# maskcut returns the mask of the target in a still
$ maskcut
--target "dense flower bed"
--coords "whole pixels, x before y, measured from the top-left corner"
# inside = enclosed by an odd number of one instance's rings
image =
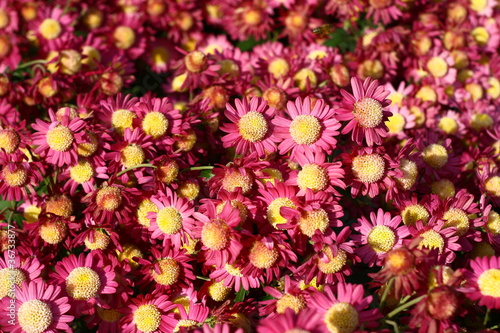
[[[1,332],[218,332],[299,333],[402,332],[498,332],[500,314],[500,4],[495,0],[203,0],[54,0],[0,0],[0,249]]]

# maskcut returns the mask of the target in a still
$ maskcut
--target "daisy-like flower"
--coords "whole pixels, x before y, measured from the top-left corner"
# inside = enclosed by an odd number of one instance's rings
[[[271,26],[273,22],[271,16],[273,12],[272,8],[268,7],[266,3],[254,0],[250,1],[233,3],[226,3],[223,7],[224,14],[223,17],[223,25],[228,31],[232,39],[244,40],[251,36],[252,36],[257,40],[264,38],[266,33],[267,32],[272,30]]]
[[[28,162],[26,157],[23,153],[19,152],[7,155],[4,151],[0,151],[0,164],[3,168],[0,172],[0,195],[4,200],[11,201],[11,200],[20,201],[21,199],[26,200],[32,195],[36,193],[35,188],[40,182],[42,179],[43,164],[40,162]]]
[[[461,166],[460,163],[460,157],[455,154],[452,145],[452,141],[449,137],[443,141],[439,139],[436,133],[428,133],[427,138],[418,138],[415,142],[416,147],[419,151],[419,157],[416,162],[417,162],[418,170],[426,177],[434,180],[438,180],[442,178],[447,178],[451,175],[456,175],[460,173]]]
[[[83,158],[79,158],[77,164],[70,166],[61,173],[59,180],[65,180],[63,190],[68,191],[73,197],[79,185],[81,185],[85,193],[90,193],[95,189],[96,179],[108,179],[107,169],[102,158],[96,156],[91,159]]]
[[[275,131],[277,137],[283,140],[278,147],[280,155],[292,151],[292,156],[297,152],[303,151],[305,147],[309,147],[313,152],[324,152],[329,153],[337,146],[337,140],[335,137],[339,135],[340,124],[336,118],[334,109],[325,104],[324,100],[318,98],[313,105],[310,97],[306,97],[303,101],[299,96],[294,102],[288,101],[285,113],[290,119],[280,116],[275,117],[272,122],[276,126]]]
[[[500,257],[496,256],[489,257],[481,257],[471,261],[470,264],[470,270],[466,271],[466,279],[469,289],[465,290],[467,295],[471,300],[479,300],[479,305],[483,305],[490,309],[500,309]]]
[[[420,249],[425,248],[432,250],[437,250],[438,254],[438,259],[447,264],[452,263],[456,256],[455,251],[459,251],[462,250],[462,246],[458,243],[459,239],[457,235],[457,228],[453,227],[445,227],[445,221],[438,220],[434,216],[425,227],[421,221],[417,221],[414,226],[409,226],[409,231],[414,238],[421,238],[418,246]]]
[[[364,289],[362,285],[357,285],[341,282],[334,288],[328,285],[325,288],[323,292],[317,292],[312,295],[311,300],[311,308],[315,310],[323,317],[324,329],[331,333],[344,332],[353,332],[361,325],[368,327],[376,326],[376,320],[381,317],[378,309],[367,309],[373,300],[373,296],[364,297]]]
[[[236,154],[244,155],[248,152],[256,151],[259,156],[262,157],[277,150],[276,144],[279,140],[274,133],[274,126],[271,121],[275,116],[276,109],[268,106],[266,101],[258,97],[253,97],[249,103],[246,98],[241,101],[237,98],[235,102],[236,109],[227,103],[225,115],[231,123],[222,125],[220,129],[228,134],[221,138],[225,148],[232,147],[236,147]]]
[[[108,265],[103,265],[104,263],[95,251],[88,254],[81,253],[78,257],[72,254],[68,257],[64,258],[55,265],[55,272],[50,273],[53,279],[62,285],[65,285],[66,292],[70,296],[70,300],[74,307],[73,311],[76,313],[82,312],[93,311],[93,305],[106,306],[105,302],[101,295],[115,293],[118,283],[114,281],[115,275],[112,267]]]
[[[263,233],[267,230],[272,230],[270,227],[277,229],[282,229],[290,227],[286,218],[281,215],[281,208],[286,207],[296,209],[301,205],[297,197],[298,189],[292,186],[287,186],[280,182],[275,183],[268,182],[264,187],[259,189],[260,196],[256,197],[261,201],[262,208],[267,212],[265,214],[267,222],[262,228],[261,232]]]
[[[250,290],[250,288],[256,288],[260,287],[260,278],[252,276],[247,273],[242,273],[242,263],[234,262],[236,263],[230,264],[226,263],[223,267],[217,268],[212,272],[211,272],[209,277],[217,282],[222,282],[224,287],[228,287],[233,289],[237,292],[241,290],[241,289]]]
[[[321,328],[321,315],[309,308],[304,309],[297,314],[293,309],[287,308],[284,313],[271,317],[267,317],[259,321],[259,323],[256,329],[258,333],[271,333],[294,332],[300,332],[319,333],[323,332]]]
[[[215,61],[212,56],[206,54],[198,50],[194,50],[188,53],[182,49],[176,48],[184,56],[183,59],[179,60],[175,66],[176,68],[176,77],[172,83],[172,87],[177,83],[179,91],[183,91],[187,89],[191,91],[199,87],[206,88],[218,76],[217,71],[220,69],[221,65],[215,63]],[[176,79],[180,81],[176,83]],[[183,79],[177,79],[181,77]]]
[[[15,311],[15,319],[7,315],[0,317],[0,325],[4,332],[29,333],[38,332],[58,332],[60,331],[71,332],[70,325],[74,318],[72,315],[67,314],[71,307],[68,301],[68,297],[64,297],[60,286],[48,285],[41,280],[39,281],[23,282],[22,286],[16,290]],[[5,309],[9,309],[9,305],[12,305],[10,298],[4,298],[1,306]],[[11,324],[13,319],[14,325]]]
[[[30,26],[33,31],[35,31],[40,40],[40,45],[46,52],[56,48],[60,42],[69,37],[74,28],[72,24],[75,18],[70,13],[66,13],[60,6],[47,6],[40,9],[40,13],[37,15],[36,19],[30,22]]]
[[[10,258],[9,251],[5,251],[2,258],[0,258],[0,299],[8,296],[11,298],[16,298],[15,290],[14,286],[22,287],[21,286],[23,282],[37,281],[42,280],[40,276],[44,267],[39,261],[38,259],[32,257],[21,260],[21,255],[15,255],[14,259]],[[12,264],[12,260],[14,260],[13,266]]]
[[[392,217],[389,212],[385,212],[381,209],[378,209],[377,213],[371,212],[369,221],[365,216],[358,219],[358,223],[353,225],[354,229],[360,233],[360,235],[352,235],[351,238],[361,246],[357,250],[357,254],[361,257],[363,261],[371,266],[375,265],[381,266],[387,252],[401,245],[404,238],[409,236],[409,229],[405,226],[400,226],[401,222],[401,216]]]
[[[381,139],[387,135],[388,128],[385,124],[391,114],[390,112],[384,109],[390,105],[390,100],[386,99],[390,92],[385,90],[383,86],[379,85],[377,80],[373,80],[367,77],[364,82],[354,76],[351,80],[353,95],[344,90],[340,90],[343,98],[340,108],[336,110],[337,114],[336,118],[341,121],[349,121],[346,126],[342,129],[342,134],[346,134],[352,131],[352,138],[358,145],[362,145],[364,140],[368,146],[383,143]]]
[[[187,307],[183,306],[179,306],[178,309],[179,310],[178,314],[180,318],[177,322],[172,332],[179,332],[182,328],[183,332],[188,329],[197,327],[202,325],[208,317],[211,308],[199,303],[195,303],[192,301],[187,301]]]
[[[453,67],[455,65],[454,60],[452,56],[449,52],[445,50],[440,50],[439,48],[435,48],[430,52],[430,56],[427,60],[425,64],[425,68],[437,85],[449,85],[454,83],[456,79],[457,73],[457,69]]]
[[[300,283],[291,279],[287,274],[284,278],[284,286],[282,291],[269,286],[264,287],[263,290],[268,294],[274,298],[274,299],[263,301],[260,302],[261,308],[259,308],[259,314],[268,318],[276,317],[277,314],[284,314],[287,309],[292,309],[297,314],[299,313],[307,307],[310,297],[310,290],[301,288]]]
[[[169,300],[168,296],[164,295],[140,294],[135,298],[130,300],[124,307],[124,317],[120,320],[121,328],[121,332],[126,333],[143,333],[141,332],[155,333],[172,332],[176,324],[176,320],[174,317],[174,313],[170,311],[177,308],[177,306]]]
[[[85,132],[86,122],[79,118],[70,119],[69,111],[58,121],[53,110],[49,109],[50,124],[39,119],[36,119],[36,123],[31,125],[37,132],[32,135],[33,144],[39,146],[35,149],[35,153],[40,154],[49,163],[57,166],[74,165],[78,162],[77,154],[78,144],[87,142]]]
[[[105,126],[112,127],[115,132],[121,135],[123,135],[126,128],[133,128],[134,121],[137,117],[136,113],[132,111],[134,106],[138,104],[139,99],[128,94],[124,95],[120,93],[115,97],[108,97],[108,99],[100,102],[101,106],[98,110],[98,116]]]

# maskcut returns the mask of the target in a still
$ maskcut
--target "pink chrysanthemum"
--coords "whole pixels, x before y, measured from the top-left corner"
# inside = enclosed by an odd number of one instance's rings
[[[93,159],[79,158],[77,164],[69,166],[60,174],[59,180],[65,180],[63,188],[66,192],[67,190],[73,197],[79,185],[81,185],[85,193],[90,193],[95,189],[96,179],[108,179],[107,168],[104,163],[103,159],[96,155]]]
[[[302,288],[299,282],[292,279],[287,274],[284,278],[284,283],[283,290],[279,290],[270,286],[263,287],[263,290],[268,294],[274,298],[274,299],[262,301],[260,303],[259,314],[268,318],[274,318],[279,314],[284,314],[287,309],[292,309],[297,314],[306,309],[309,304],[311,290]]]
[[[70,325],[74,318],[72,315],[65,314],[72,308],[68,302],[68,297],[64,297],[60,286],[48,285],[42,281],[32,281],[28,283],[23,282],[22,286],[16,290],[16,300],[14,304],[15,312],[15,320],[8,315],[5,315],[0,318],[0,325],[3,332],[26,333],[40,332],[47,333],[56,333],[62,331],[71,332]],[[13,304],[10,298],[3,298],[2,307],[9,310],[9,306]],[[12,326],[12,320],[15,322]]]
[[[0,164],[3,168],[0,172],[0,197],[7,201],[16,200],[14,201],[27,200],[30,196],[30,194],[36,194],[35,187],[41,182],[42,178],[43,164],[40,162],[28,162],[26,156],[20,152],[8,155],[4,152],[0,150]]]
[[[16,298],[15,290],[14,286],[22,287],[21,286],[23,282],[41,281],[41,276],[44,266],[35,258],[29,258],[22,260],[20,254],[14,252],[15,257],[11,258],[13,253],[9,251],[5,251],[2,258],[0,258],[0,299],[8,296],[12,298]]]
[[[267,102],[261,98],[253,97],[249,103],[246,98],[241,101],[238,99],[235,100],[236,109],[227,103],[225,115],[232,123],[222,125],[220,129],[228,134],[221,138],[225,148],[236,146],[236,154],[244,155],[250,151],[256,151],[259,156],[262,157],[277,150],[276,144],[279,140],[274,133],[274,126],[271,121],[275,116],[275,109],[268,106]]]
[[[349,121],[347,125],[342,129],[342,134],[346,134],[352,131],[352,138],[358,145],[362,145],[363,141],[366,141],[367,145],[371,146],[382,143],[381,138],[386,137],[388,129],[385,123],[392,114],[384,109],[390,105],[390,100],[386,99],[390,91],[386,91],[383,86],[379,85],[377,80],[373,80],[367,77],[363,83],[360,79],[352,77],[351,80],[353,95],[344,90],[340,90],[344,99],[340,108],[336,110],[337,114],[337,119],[341,121]]]
[[[466,272],[466,276],[469,288],[466,292],[467,296],[472,300],[479,300],[479,305],[483,305],[490,309],[500,309],[500,257],[496,256],[489,257],[480,257],[470,262],[471,269]]]
[[[144,295],[140,294],[129,302],[124,308],[124,312],[125,316],[121,319],[120,323],[122,328],[121,332],[126,333],[140,333],[144,332],[155,333],[172,332],[176,324],[173,312],[170,311],[177,308],[177,306],[169,300],[168,296],[164,295],[154,295],[150,294]]]
[[[228,287],[232,288],[238,293],[241,289],[250,290],[250,288],[256,288],[260,287],[261,280],[257,277],[252,276],[247,273],[243,273],[241,265],[236,263],[230,264],[226,263],[223,267],[217,268],[212,272],[211,272],[209,277],[217,282],[222,282],[224,287]]]
[[[194,303],[194,301],[188,301],[186,308],[183,306],[178,306],[179,312],[179,319],[173,331],[176,332],[181,329],[185,332],[191,328],[194,328],[203,324],[208,317],[210,310],[210,308],[200,303]]]
[[[294,102],[288,101],[285,113],[290,119],[280,116],[273,119],[273,123],[276,127],[276,137],[284,139],[278,146],[280,154],[284,154],[290,151],[294,154],[303,151],[305,147],[309,147],[313,152],[324,152],[329,153],[336,147],[337,143],[338,130],[341,125],[335,117],[334,109],[329,106],[321,99],[317,99],[313,105],[310,97],[306,97],[303,101],[299,96]]]
[[[281,214],[282,207],[289,207],[287,208],[297,209],[300,205],[299,199],[297,197],[298,188],[292,186],[288,186],[278,181],[275,186],[273,182],[268,182],[264,187],[259,189],[260,196],[257,197],[261,202],[262,207],[265,211],[266,220],[262,222],[263,226],[261,232],[264,233],[274,230],[271,228],[280,229],[285,229],[291,227],[288,220]]]

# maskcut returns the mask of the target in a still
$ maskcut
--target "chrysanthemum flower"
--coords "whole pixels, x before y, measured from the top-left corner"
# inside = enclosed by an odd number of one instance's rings
[[[180,318],[177,322],[173,331],[174,333],[180,331],[181,329],[188,328],[186,329],[198,327],[202,325],[208,317],[210,310],[208,307],[202,304],[191,301],[188,304],[187,310],[183,305],[178,307],[179,311],[178,313]]]
[[[286,218],[281,215],[281,208],[286,207],[296,209],[301,205],[297,197],[298,190],[296,187],[288,186],[278,181],[275,186],[273,183],[267,183],[264,187],[259,189],[260,196],[257,198],[262,202],[262,206],[266,212],[266,222],[276,229],[281,229],[290,227]],[[263,231],[269,228],[264,227],[263,225]]]
[[[262,301],[259,303],[263,306],[259,310],[259,314],[268,318],[274,318],[278,314],[284,314],[287,309],[292,309],[296,315],[307,308],[310,298],[311,289],[302,289],[299,282],[292,279],[287,274],[284,278],[284,286],[282,291],[269,286],[264,287],[263,290],[268,294],[274,298],[274,299]]]
[[[375,264],[380,267],[387,252],[400,245],[405,237],[409,236],[409,232],[407,226],[400,226],[401,222],[401,216],[392,217],[389,212],[384,212],[380,207],[375,215],[374,211],[370,213],[370,220],[363,216],[358,219],[358,223],[352,227],[361,234],[359,235],[352,235],[351,238],[361,246],[357,250],[357,254],[362,258],[363,262],[367,263],[371,266]]]
[[[322,152],[329,153],[337,146],[337,139],[335,138],[339,133],[340,124],[335,116],[335,111],[331,108],[321,99],[317,99],[313,105],[310,97],[306,97],[303,101],[299,96],[294,102],[288,101],[285,113],[290,119],[280,116],[275,117],[272,122],[276,127],[276,136],[284,140],[277,146],[281,155],[291,151],[293,155],[304,150],[305,147],[309,147],[313,152]]]
[[[361,325],[368,327],[376,326],[376,320],[381,316],[378,309],[367,309],[373,300],[373,296],[364,297],[364,289],[362,285],[357,285],[341,282],[334,288],[329,285],[325,286],[324,292],[317,292],[312,295],[311,302],[311,308],[316,310],[319,314],[323,316],[324,328],[332,333],[340,332],[353,332]]]
[[[164,295],[140,294],[136,298],[132,299],[124,307],[124,316],[120,322],[123,333],[139,333],[143,332],[154,333],[172,332],[176,324],[173,312],[170,311],[178,307],[169,300],[168,296]]]
[[[442,178],[448,178],[448,175],[454,175],[458,174],[461,167],[460,164],[460,157],[455,154],[452,145],[452,141],[449,137],[443,141],[439,140],[438,136],[434,133],[429,133],[427,138],[418,138],[415,142],[416,147],[420,153],[420,158],[416,160],[419,170],[424,176],[431,179],[438,180]]]
[[[121,135],[123,135],[126,128],[133,128],[134,121],[137,117],[136,113],[132,111],[133,107],[137,105],[139,100],[137,98],[130,95],[122,95],[121,93],[114,97],[108,97],[108,99],[100,102],[101,106],[98,113],[98,116],[105,126],[112,127],[115,132]]]
[[[42,179],[43,165],[41,162],[28,162],[26,156],[20,152],[8,155],[4,152],[0,150],[0,165],[2,165],[2,169],[0,172],[0,194],[3,199],[7,201],[13,200],[18,201],[22,199],[27,200],[31,194],[36,194],[35,187],[39,184]]]
[[[246,98],[241,101],[238,99],[235,100],[236,109],[227,103],[225,115],[232,123],[222,125],[220,129],[228,134],[221,138],[225,148],[236,146],[236,154],[244,155],[248,152],[256,151],[259,156],[262,157],[277,150],[276,144],[279,140],[274,133],[274,126],[271,121],[275,116],[275,109],[268,106],[266,102],[261,98],[253,97],[249,103]]]
[[[16,298],[15,290],[15,286],[21,287],[23,282],[38,281],[42,281],[40,276],[44,267],[37,258],[27,258],[21,261],[21,257],[18,253],[13,259],[9,257],[9,251],[5,251],[3,256],[0,260],[0,299],[8,296],[11,298]],[[11,260],[14,260],[13,265]]]
[[[242,262],[236,262],[232,264],[226,263],[224,266],[217,268],[210,273],[209,277],[217,282],[222,282],[224,287],[229,287],[233,289],[238,293],[241,289],[250,290],[250,288],[256,288],[260,287],[261,281],[260,277],[256,277],[251,275],[247,272],[243,273],[242,268]]]
[[[264,3],[252,0],[247,2],[226,4],[223,8],[224,13],[223,20],[223,24],[226,28],[233,39],[244,40],[252,36],[257,40],[261,39],[265,36],[266,32],[271,31],[272,21],[271,17],[273,10]]]
[[[79,158],[77,164],[69,166],[60,174],[60,179],[65,181],[63,189],[69,191],[69,194],[74,195],[79,185],[81,185],[85,193],[90,193],[95,189],[96,179],[108,179],[107,169],[102,158],[96,157],[91,159],[83,158]]]
[[[341,93],[344,99],[340,108],[336,110],[337,114],[336,118],[341,121],[350,121],[342,130],[342,134],[346,134],[352,131],[352,138],[358,145],[362,145],[364,140],[368,146],[382,143],[381,138],[386,137],[388,129],[385,123],[392,114],[384,109],[390,105],[390,101],[385,98],[389,95],[389,91],[386,91],[383,86],[379,85],[377,80],[372,80],[368,77],[363,83],[360,79],[352,77],[351,82],[353,91],[353,95],[342,89]]]
[[[75,317],[67,314],[71,307],[68,303],[68,297],[64,297],[60,286],[48,285],[42,281],[32,281],[28,283],[23,281],[22,287],[16,289],[15,313],[14,326],[11,322],[12,318],[7,315],[0,318],[0,324],[3,331],[21,333],[71,331],[70,325]],[[10,298],[4,298],[2,302],[2,307],[9,310]]]
[[[61,8],[57,6],[46,6],[45,8],[41,8],[35,20],[30,22],[31,29],[35,31],[37,36],[41,39],[39,44],[47,51],[56,48],[58,44],[65,40],[69,39],[74,28],[72,24],[75,18],[71,13],[67,13]]]
[[[39,154],[46,159],[48,163],[58,166],[73,165],[77,164],[77,152],[78,144],[86,142],[84,130],[86,126],[86,122],[78,118],[70,119],[69,114],[64,115],[61,121],[58,121],[54,112],[49,108],[49,115],[51,122],[48,123],[36,118],[36,123],[31,125],[37,132],[32,135],[33,143],[39,146],[35,149],[35,153]]]
[[[466,277],[468,286],[470,289],[466,290],[467,296],[472,300],[479,300],[479,305],[483,305],[490,309],[500,309],[500,257],[496,256],[491,257],[481,257],[474,260],[470,261],[470,265],[471,269],[466,272]]]

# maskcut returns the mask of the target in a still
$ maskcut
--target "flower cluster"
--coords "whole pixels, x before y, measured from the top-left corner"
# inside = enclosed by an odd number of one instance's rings
[[[140,0],[80,1],[0,0],[0,251],[0,303],[11,314],[0,317],[0,331],[25,333],[86,332],[163,333],[167,332],[236,333],[403,331],[412,332],[499,332],[500,291],[500,3],[496,0],[323,0],[182,0]]]

